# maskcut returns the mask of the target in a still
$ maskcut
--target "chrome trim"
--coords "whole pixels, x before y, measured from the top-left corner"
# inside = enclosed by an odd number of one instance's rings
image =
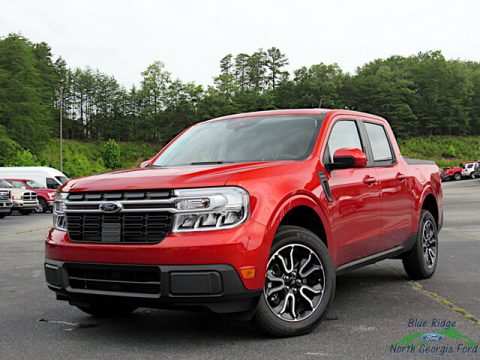
[[[198,197],[179,197],[157,200],[131,200],[109,201],[104,200],[98,201],[80,201],[64,200],[65,210],[63,212],[67,214],[72,213],[106,213],[98,208],[100,205],[106,202],[114,202],[121,205],[122,209],[116,213],[128,213],[151,212],[187,213],[201,213],[210,212],[220,207],[226,207],[215,200],[216,195],[212,196],[203,196],[210,199],[210,205],[208,208],[196,209],[191,209],[181,210],[174,207],[175,203],[182,200],[198,199]],[[173,205],[172,207],[146,208],[141,207],[137,208],[126,208],[131,205],[166,205]],[[82,208],[82,206],[95,206],[98,207],[94,209],[88,208]]]

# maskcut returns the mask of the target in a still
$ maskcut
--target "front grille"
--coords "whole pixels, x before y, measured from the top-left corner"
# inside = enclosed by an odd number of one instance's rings
[[[166,190],[111,192],[99,192],[69,193],[66,203],[66,218],[69,237],[73,241],[112,244],[146,243],[150,244],[157,243],[164,239],[172,229],[173,215],[168,209],[174,200],[171,190]],[[110,212],[102,207],[107,203],[113,206],[114,210]]]
[[[22,195],[22,200],[26,201],[30,201],[38,199],[37,198],[37,196],[35,192],[27,192]]]
[[[67,214],[67,227],[70,240],[80,242],[109,243],[157,243],[164,239],[171,232],[173,215],[172,214],[155,212],[156,213],[123,213],[113,214],[91,213],[79,214],[77,213]]]
[[[106,265],[96,265],[66,264],[69,286],[73,289],[105,292],[160,295],[160,268],[152,266],[128,266]]]
[[[10,198],[10,192],[8,191],[0,191],[0,200],[9,200]]]

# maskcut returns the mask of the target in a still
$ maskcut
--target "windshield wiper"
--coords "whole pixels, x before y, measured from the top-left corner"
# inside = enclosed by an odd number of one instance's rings
[[[233,162],[223,161],[206,161],[202,162],[193,162],[189,164],[192,165],[202,165],[219,164],[224,164],[231,163]]]

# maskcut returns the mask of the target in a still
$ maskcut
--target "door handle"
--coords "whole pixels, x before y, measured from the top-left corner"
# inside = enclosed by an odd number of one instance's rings
[[[402,181],[406,179],[406,175],[401,173],[397,173],[396,177],[395,177],[398,181]]]
[[[366,184],[372,184],[377,182],[376,178],[369,175],[366,175],[363,180],[363,183]]]

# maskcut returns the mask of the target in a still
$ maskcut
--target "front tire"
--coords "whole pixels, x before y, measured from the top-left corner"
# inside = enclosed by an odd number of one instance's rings
[[[79,309],[84,312],[94,317],[99,318],[107,318],[124,317],[130,314],[138,308],[132,305],[122,304],[112,304],[92,303],[84,305],[74,305]]]
[[[48,204],[44,199],[40,198],[38,199],[39,203],[38,205],[35,209],[35,212],[38,213],[43,213],[47,212],[48,208]]]
[[[334,299],[336,280],[335,270],[328,250],[320,238],[313,233],[303,228],[295,226],[281,226],[274,239],[268,264],[264,290],[260,298],[253,320],[255,326],[270,336],[277,337],[295,336],[308,333],[318,326],[328,307]]]
[[[462,177],[461,173],[458,173],[458,172],[454,174],[454,180],[457,181],[461,180],[462,178]]]
[[[438,261],[438,233],[436,223],[434,218],[430,212],[426,210],[422,210],[421,214],[419,227],[416,241],[414,247],[407,253],[402,258],[404,268],[411,279],[417,280],[430,278],[435,272]]]
[[[23,215],[30,215],[32,212],[32,210],[19,210],[20,214]]]

